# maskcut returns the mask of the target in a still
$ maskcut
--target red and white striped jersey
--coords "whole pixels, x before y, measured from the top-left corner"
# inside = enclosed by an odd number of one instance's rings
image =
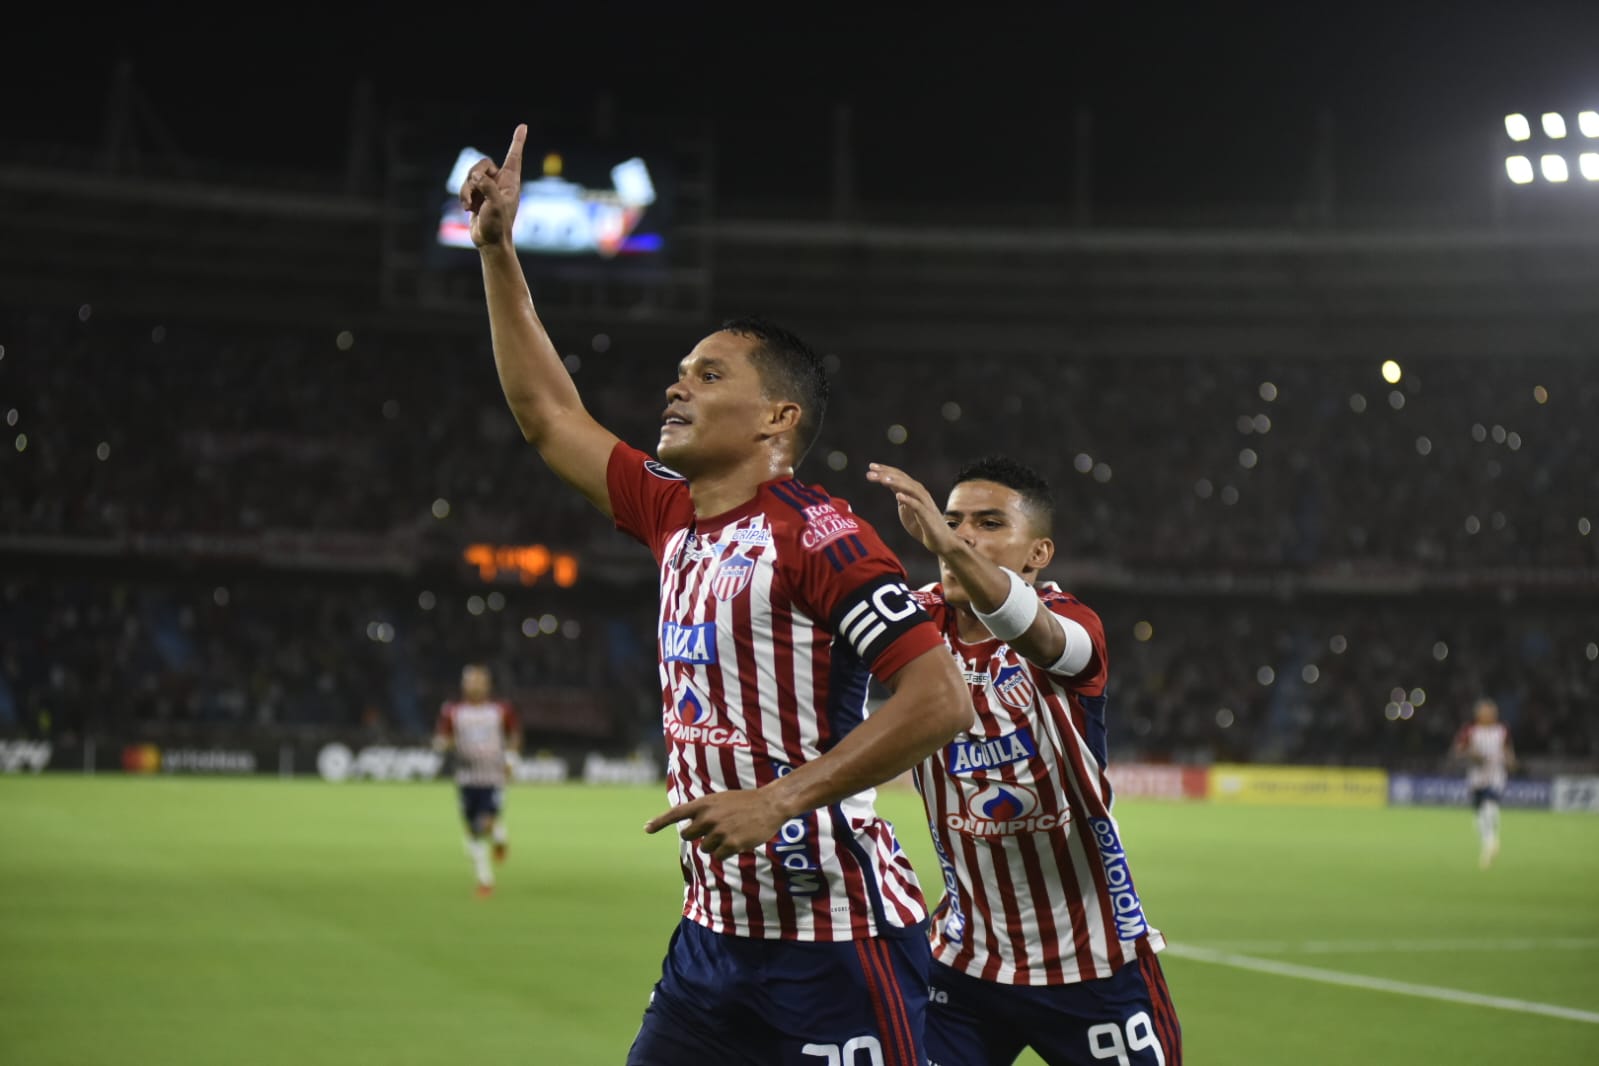
[[[1112,790],[1106,775],[1105,723],[1107,656],[1102,622],[1094,611],[1048,582],[1037,587],[1049,610],[1084,627],[1094,647],[1089,663],[1075,677],[1056,676],[1024,659],[997,638],[969,645],[959,639],[955,613],[936,584],[916,593],[959,657],[976,714],[973,726],[917,768],[914,778],[924,801],[944,877],[945,895],[933,917],[933,957],[970,976],[1007,985],[1058,985],[1108,977],[1135,957],[1140,940],[1158,952],[1166,945],[1161,934],[1147,923],[1112,810]]]
[[[445,702],[440,712],[436,730],[438,735],[452,740],[456,754],[455,780],[460,785],[502,787],[506,780],[507,737],[517,732],[515,715],[509,704],[502,701],[468,702]]]
[[[1503,790],[1507,782],[1507,757],[1510,745],[1510,739],[1507,727],[1499,722],[1488,724],[1473,722],[1464,726],[1457,735],[1454,746],[1456,752],[1467,756],[1470,762],[1467,774],[1467,782],[1470,789],[1487,788]]]
[[[864,719],[869,671],[883,679],[943,641],[904,583],[903,569],[869,525],[821,489],[790,479],[766,482],[749,502],[725,514],[697,520],[685,480],[632,447],[617,444],[608,467],[609,499],[618,528],[649,546],[660,565],[660,683],[668,760],[668,795],[673,806],[716,791],[757,788],[828,751]],[[859,939],[913,926],[927,916],[920,887],[889,823],[877,816],[872,790],[790,820],[765,846],[724,860],[713,860],[695,841],[681,844],[686,917],[716,932],[753,938],[818,941]]]

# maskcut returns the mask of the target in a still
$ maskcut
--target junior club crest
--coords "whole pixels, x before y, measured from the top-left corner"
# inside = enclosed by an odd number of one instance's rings
[[[734,555],[722,561],[718,566],[712,582],[712,591],[717,600],[725,602],[731,600],[748,586],[755,567],[755,560],[741,555]]]
[[[993,679],[993,688],[1000,701],[1007,706],[1017,709],[1025,709],[1033,703],[1035,695],[1035,688],[1025,669],[1019,666],[1008,666],[1000,669]]]

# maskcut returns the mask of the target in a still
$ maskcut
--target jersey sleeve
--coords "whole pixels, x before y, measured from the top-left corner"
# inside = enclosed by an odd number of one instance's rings
[[[902,565],[869,524],[849,512],[846,506],[831,500],[828,505],[810,507],[789,566],[795,602],[866,665],[875,677],[884,681],[929,649],[944,645],[943,637],[908,586]]]
[[[453,739],[454,727],[453,704],[447,702],[440,707],[435,728],[436,735],[443,738]]]
[[[649,547],[659,563],[667,540],[673,532],[691,523],[695,514],[684,477],[638,450],[619,441],[613,448],[607,470],[607,489],[615,527]]]
[[[1041,591],[1040,597],[1047,609],[1058,617],[1079,624],[1089,634],[1092,650],[1088,663],[1077,673],[1061,680],[1072,690],[1089,697],[1103,694],[1108,680],[1108,657],[1103,624],[1096,612],[1069,594],[1053,588]]]

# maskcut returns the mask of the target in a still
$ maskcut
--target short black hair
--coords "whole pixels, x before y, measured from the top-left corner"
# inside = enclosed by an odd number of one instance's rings
[[[750,351],[751,358],[761,378],[763,390],[769,398],[796,402],[801,408],[801,418],[794,436],[794,463],[797,467],[815,442],[823,421],[829,396],[829,385],[821,360],[796,334],[781,326],[756,316],[728,318],[719,329],[758,341]]]
[[[980,480],[992,482],[1014,490],[1020,495],[1024,506],[1033,511],[1041,536],[1051,536],[1053,532],[1054,498],[1047,480],[1034,469],[1004,455],[991,455],[967,463],[957,473],[954,484]]]

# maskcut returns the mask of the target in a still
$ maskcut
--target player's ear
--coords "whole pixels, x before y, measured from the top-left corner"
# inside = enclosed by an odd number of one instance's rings
[[[792,401],[774,401],[769,405],[765,420],[765,436],[770,437],[786,432],[796,432],[802,418],[802,412],[799,404]]]
[[[1036,571],[1040,571],[1047,567],[1054,557],[1055,547],[1053,540],[1047,536],[1035,540],[1030,550],[1028,558],[1028,568]]]

